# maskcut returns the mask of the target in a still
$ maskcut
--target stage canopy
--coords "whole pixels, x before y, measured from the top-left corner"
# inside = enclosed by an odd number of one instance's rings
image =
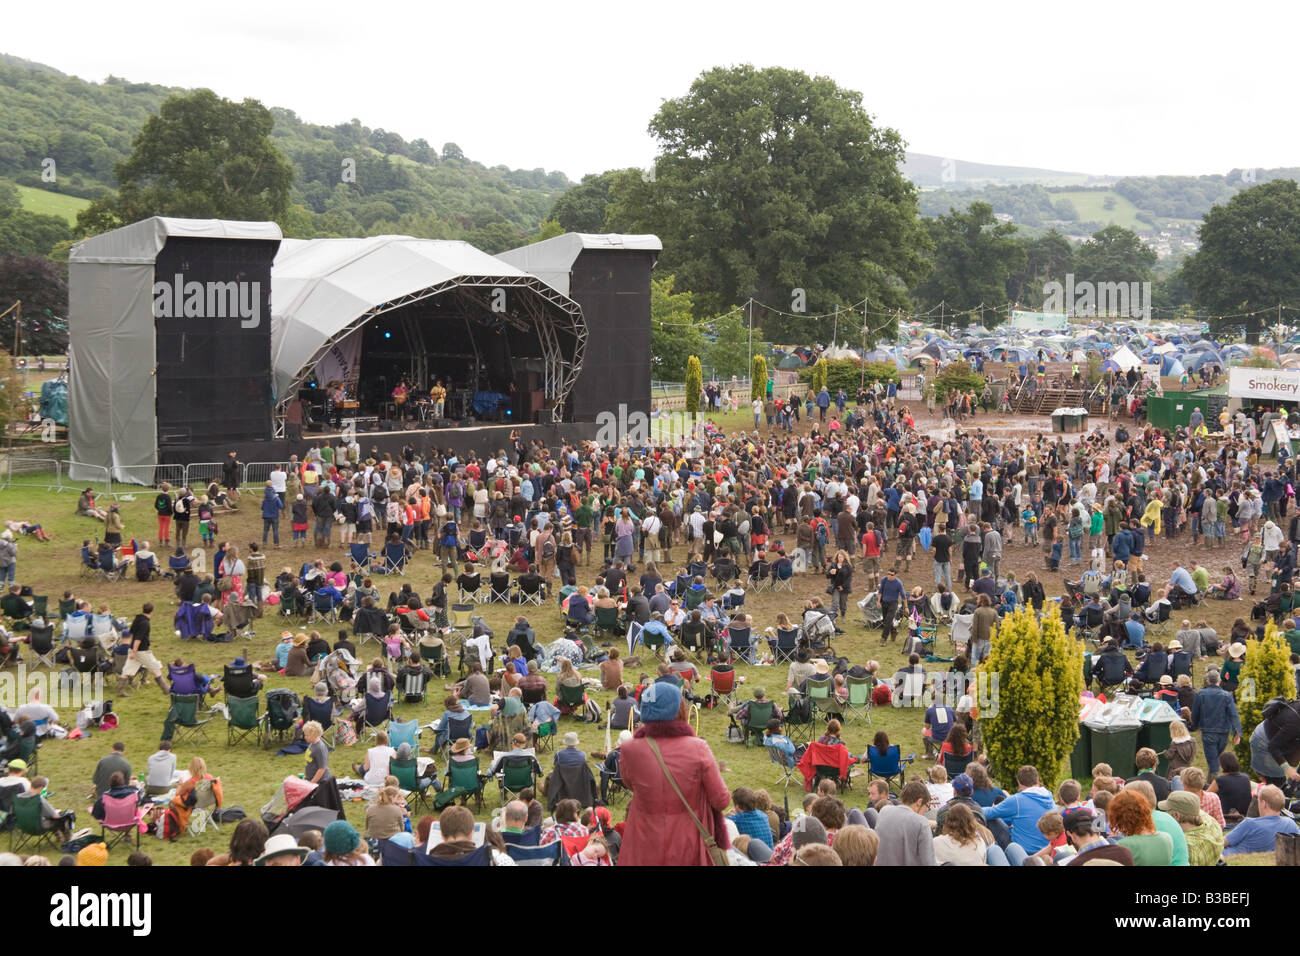
[[[152,470],[158,460],[157,349],[154,304],[155,265],[169,239],[280,241],[282,232],[274,222],[240,222],[153,217],[74,244],[69,255],[69,319],[70,349],[69,435],[72,461],[107,468],[117,480],[153,482]],[[71,476],[82,481],[97,478],[97,473],[71,465]]]
[[[488,322],[538,336],[545,365],[545,390],[553,421],[561,421],[565,402],[581,368],[587,339],[587,326],[579,304],[537,277],[460,241],[426,240],[399,235],[352,239],[283,240],[273,266],[272,325],[272,359],[277,416],[282,422],[284,406],[313,375],[317,366],[330,350],[376,317],[451,292]]]
[[[504,252],[498,258],[524,269],[530,274],[537,276],[566,296],[571,294],[570,284],[574,263],[584,250],[611,251],[633,250],[655,252],[662,252],[662,241],[654,235],[593,234],[565,233],[559,236]]]

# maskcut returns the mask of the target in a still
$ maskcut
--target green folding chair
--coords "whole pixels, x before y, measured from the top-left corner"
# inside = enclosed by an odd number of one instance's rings
[[[847,701],[842,704],[844,718],[847,723],[859,718],[864,719],[868,725],[872,724],[871,710],[871,697],[875,684],[874,677],[856,678],[850,676],[846,678]]]
[[[476,756],[474,760],[465,761],[449,760],[446,786],[435,798],[435,809],[439,811],[459,799],[463,805],[468,803],[469,797],[474,796],[477,810],[482,808],[482,791],[485,782]]]
[[[396,757],[391,757],[389,764],[390,773],[397,778],[399,787],[404,790],[415,794],[419,804],[426,807],[431,806],[428,796],[432,784],[426,783],[421,787],[418,771],[418,761],[414,756],[404,761]]]
[[[558,727],[555,719],[544,723],[540,724],[534,733],[535,749],[539,752],[553,751],[554,739],[558,732]]]
[[[200,695],[180,695],[172,694],[171,699],[171,708],[165,722],[163,739],[173,739],[173,733],[176,740],[196,742],[200,739],[207,741],[205,726],[215,718],[216,708],[211,708],[202,720],[199,716]]]
[[[775,705],[773,701],[768,700],[762,701],[750,700],[748,710],[748,719],[746,725],[745,744],[748,748],[756,738],[761,746],[768,722],[772,719]]]
[[[581,720],[585,720],[584,710],[585,694],[585,687],[581,685],[570,685],[558,684],[558,694],[561,705],[568,708]]]
[[[524,789],[536,787],[535,757],[526,755],[504,757],[498,781],[500,794],[500,802],[503,807],[510,798],[517,795]]]
[[[839,713],[841,708],[833,693],[834,682],[832,677],[828,676],[821,679],[810,677],[806,680],[807,694],[812,704],[814,710],[828,716],[832,713]]]
[[[264,718],[260,713],[260,696],[245,698],[227,696],[225,700],[228,711],[227,725],[228,731],[227,745],[231,746],[252,736],[261,746]]]
[[[27,846],[34,844],[38,852],[47,841],[57,850],[60,845],[59,831],[45,829],[42,822],[41,805],[41,795],[38,791],[25,794],[17,795],[14,800],[13,825],[11,832],[11,851],[17,852]]]

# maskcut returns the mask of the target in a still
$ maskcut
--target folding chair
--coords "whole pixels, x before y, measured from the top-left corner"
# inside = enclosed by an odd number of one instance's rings
[[[100,569],[97,558],[97,544],[95,549],[84,547],[81,550],[81,559],[79,570],[81,577],[86,578],[98,578],[100,574]]]
[[[829,676],[820,679],[813,677],[806,678],[807,695],[811,702],[815,712],[819,711],[825,715],[840,713],[841,709],[833,691],[834,685],[833,678]]]
[[[54,626],[51,622],[38,627],[33,626],[29,635],[30,648],[37,662],[53,669],[58,666],[54,659],[55,649]]]
[[[264,716],[263,741],[264,745],[269,747],[274,736],[280,743],[291,737],[296,729],[299,717],[299,704],[297,696],[290,690],[285,688],[277,688],[266,691],[267,710]],[[327,704],[329,720],[322,724],[328,734],[332,721],[332,704]],[[309,719],[320,719],[314,715]],[[329,739],[332,744],[332,732]]]
[[[188,831],[192,835],[201,835],[209,825],[220,834],[220,828],[215,818],[214,812],[217,808],[216,797],[212,780],[201,780],[196,785],[193,791],[193,795],[196,801],[191,814]]]
[[[771,565],[765,561],[755,561],[750,565],[748,577],[748,589],[756,593],[771,589],[772,582],[771,575]]]
[[[407,561],[407,554],[405,545],[400,542],[386,543],[382,552],[383,562],[382,572],[386,574],[396,574],[400,576],[405,576],[405,565]]]
[[[482,809],[482,793],[485,781],[480,771],[477,756],[475,759],[466,761],[450,760],[448,764],[445,789],[435,800],[435,806],[445,806],[460,798],[466,806],[471,795],[475,798],[476,808]]]
[[[540,582],[530,582],[530,586],[526,587],[521,581],[516,580],[516,590],[521,603],[533,604],[540,607],[543,603],[542,587]]]
[[[561,708],[567,708],[570,716],[576,716],[581,720],[585,720],[585,687],[581,685],[572,685],[558,684],[558,696]]]
[[[892,791],[894,777],[898,778],[900,792],[905,782],[905,769],[908,764],[915,760],[915,754],[910,754],[905,757],[901,757],[901,751],[899,745],[891,745],[885,754],[881,754],[874,746],[868,746],[868,782],[874,777],[882,777]]]
[[[504,807],[507,801],[527,788],[536,788],[537,771],[535,757],[531,755],[510,755],[503,759],[498,777],[498,782],[501,806]]]
[[[974,614],[955,614],[950,634],[950,643],[953,648],[962,645],[969,648],[973,631]]]
[[[104,793],[101,798],[103,802],[105,815],[101,823],[101,835],[109,851],[124,840],[130,840],[134,834],[136,849],[140,847],[140,831],[145,809],[134,794],[116,798]]]
[[[483,583],[481,578],[476,586],[471,591],[458,584],[458,601],[463,603],[468,601],[472,604],[482,603],[484,599],[483,590]]]
[[[707,627],[702,622],[697,627],[688,620],[682,623],[680,630],[680,637],[681,647],[693,655],[698,661],[707,649]]]
[[[414,755],[404,761],[395,757],[391,758],[389,764],[389,772],[397,778],[399,788],[415,794],[419,803],[427,808],[431,805],[427,794],[431,787],[431,783],[426,783],[421,787],[418,771],[418,760]]]
[[[795,660],[800,632],[798,628],[784,629],[777,629],[775,641],[769,640],[769,645],[773,653],[776,663],[791,662]]]
[[[557,723],[554,719],[545,723],[541,723],[534,732],[534,741],[536,749],[539,753],[553,751],[554,738],[558,735],[558,728]]]
[[[747,664],[754,664],[751,628],[747,626],[742,628],[733,626],[728,629],[727,636],[729,649],[733,659],[738,656]]]
[[[811,742],[815,728],[816,715],[810,701],[796,690],[792,690],[788,693],[784,725],[788,736],[796,745]]]
[[[200,700],[198,695],[171,695],[171,708],[167,719],[172,725],[178,741],[188,740],[196,743],[201,738],[207,740],[205,725],[214,719],[217,709],[211,708],[204,719],[198,719]]]
[[[761,743],[767,727],[768,722],[772,719],[775,705],[773,701],[767,700],[763,701],[751,700],[749,704],[747,721],[744,729],[744,744],[747,748],[755,738]]]
[[[713,695],[727,702],[730,707],[735,705],[736,672],[732,669],[723,671],[713,668],[710,673],[710,681]]]
[[[511,580],[508,572],[493,572],[489,580],[488,603],[499,603],[508,604],[512,603],[511,586]]]
[[[787,754],[779,748],[770,744],[765,744],[771,762],[779,768],[780,774],[775,782],[781,785],[783,790],[787,790],[792,783],[799,783],[802,787],[802,782],[796,778],[797,768],[797,763],[793,756]]]
[[[426,695],[427,680],[422,672],[407,672],[401,679],[402,702],[409,704],[423,702]]]
[[[371,551],[366,543],[350,543],[348,549],[353,569],[364,572],[369,568],[372,560],[379,556]]]
[[[944,767],[948,774],[950,780],[956,777],[959,773],[964,773],[967,767],[972,761],[975,755],[975,749],[972,747],[965,756],[959,757],[950,753],[942,754],[942,762]]]
[[[37,595],[32,597],[32,617],[44,620],[48,617],[48,596],[44,595]]]
[[[870,677],[858,678],[846,675],[846,688],[848,696],[846,701],[842,703],[844,722],[848,723],[858,718],[863,718],[869,726],[872,722],[871,712],[871,695],[875,685],[875,679]]]
[[[404,721],[393,718],[388,721],[388,731],[390,746],[396,749],[403,743],[409,744],[413,752],[418,752],[419,724],[415,719]]]
[[[392,718],[392,694],[386,694],[381,698],[377,698],[367,693],[364,697],[365,710],[363,716],[362,738],[366,741],[373,739],[378,731],[385,728]]]
[[[793,594],[793,577],[794,571],[793,564],[788,558],[783,561],[778,561],[773,566],[771,578],[771,587],[773,592],[782,590]]]
[[[331,594],[327,592],[316,591],[311,593],[311,603],[306,623],[310,624],[318,622],[329,624],[335,624],[338,620],[338,609]]]
[[[258,744],[261,745],[264,716],[259,714],[260,700],[259,696],[246,697],[233,697],[227,694],[225,700],[228,713],[227,722],[228,734],[227,747],[254,735]]]
[[[514,860],[517,866],[561,866],[568,865],[563,845],[559,840],[545,846],[530,846],[508,843],[506,847],[507,854]]]
[[[14,801],[10,848],[12,852],[16,852],[33,843],[38,852],[47,841],[57,850],[60,844],[59,837],[61,831],[46,829],[43,825],[41,810],[41,795],[38,791],[16,795]]]
[[[620,634],[622,630],[618,620],[619,612],[618,607],[596,607],[595,612],[595,626],[597,631],[612,638]]]

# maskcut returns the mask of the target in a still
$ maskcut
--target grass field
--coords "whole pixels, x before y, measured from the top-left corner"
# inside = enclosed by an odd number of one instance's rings
[[[40,521],[55,539],[45,544],[28,537],[20,538],[17,579],[49,597],[52,609],[66,590],[129,619],[147,599],[157,606],[153,621],[154,650],[164,664],[180,656],[207,673],[216,673],[237,654],[256,660],[270,659],[283,629],[303,627],[271,613],[256,623],[256,640],[234,644],[181,643],[172,633],[176,602],[169,583],[101,583],[80,577],[77,557],[82,540],[102,535],[102,524],[75,515],[75,495],[15,486],[0,492],[0,517]],[[151,683],[114,702],[121,727],[82,740],[53,740],[40,749],[40,772],[50,778],[54,806],[78,810],[80,820],[89,820],[87,797],[93,768],[115,740],[124,740],[133,769],[140,773],[157,745],[168,702],[162,691]],[[284,777],[300,773],[306,764],[303,756],[277,757],[251,743],[227,747],[224,723],[220,717],[209,725],[209,743],[176,747],[181,767],[197,753],[223,781],[226,805],[240,805],[254,818]],[[729,786],[765,787],[781,802],[776,770],[762,748],[748,748],[725,742],[727,719],[723,711],[704,710],[699,731],[713,748]],[[844,735],[852,753],[863,753],[875,730],[884,729],[905,753],[924,754],[921,733],[923,710],[886,708],[872,712],[872,725],[850,724]],[[858,612],[851,606],[845,634],[834,641],[838,653],[854,662],[879,659],[882,674],[892,674],[904,664],[899,643],[881,649],[878,634],[854,622]],[[796,577],[794,595],[765,593],[749,597],[746,609],[755,617],[758,630],[774,624],[778,611],[796,616],[805,598],[824,593],[825,581],[818,575]],[[561,635],[560,616],[554,604],[524,609],[494,603],[478,609],[496,633],[499,645],[520,612],[529,618],[543,644]],[[199,846],[225,847],[232,827],[222,826],[222,832],[182,838],[169,844],[148,836],[142,844],[158,864],[183,864]],[[141,489],[122,505],[127,537],[155,541],[156,524],[150,491]],[[249,541],[261,540],[257,504],[247,496],[243,511],[220,517],[220,537],[245,548]],[[745,696],[761,685],[784,706],[785,667],[739,667]],[[268,579],[285,566],[296,568],[313,557],[341,560],[344,550],[336,545],[328,551],[273,549],[268,552]],[[435,680],[424,705],[396,705],[397,716],[426,724],[442,713],[443,682]],[[405,578],[427,597],[437,572],[428,552],[417,553]],[[564,718],[560,730],[578,732],[585,751],[604,750],[604,728]],[[336,749],[331,763],[336,776],[350,775],[350,765],[363,759],[363,745]],[[1225,634],[1233,617],[1246,613],[1245,603],[1206,608],[1212,624]],[[906,586],[931,584],[930,561],[924,557],[902,577]],[[1009,547],[1004,564],[1042,564],[1030,548]],[[866,782],[864,775],[842,796],[850,807],[865,804]],[[289,687],[300,694],[309,689],[309,680],[272,676],[266,687]],[[686,556],[679,545],[663,563],[663,576],[668,580]],[[643,653],[641,666],[627,667],[629,680],[654,671],[654,661]],[[359,830],[364,824],[364,805],[352,802],[346,813]],[[598,552],[590,565],[579,568],[578,582],[589,582],[600,564]],[[495,785],[489,785],[480,819],[497,806]],[[400,583],[379,577],[376,583],[385,594]],[[124,864],[128,851],[119,847],[112,854],[112,864]],[[789,801],[797,809],[802,792],[791,787]],[[617,820],[627,811],[625,799],[612,808]],[[603,705],[613,694],[599,691],[594,696]],[[927,769],[930,764],[919,758],[913,770]],[[282,540],[288,543],[288,521],[282,524]],[[373,645],[367,645],[363,660],[373,658]],[[75,715],[64,711],[60,716],[70,725]],[[947,650],[946,633],[940,636],[941,649]],[[21,701],[5,699],[3,705],[14,707]],[[542,755],[543,766],[549,770],[550,756]],[[729,419],[739,425],[747,415]],[[110,684],[106,696],[117,698]],[[1204,668],[1198,664],[1197,684]]]
[[[1052,200],[1067,199],[1072,202],[1079,215],[1081,221],[1090,222],[1112,223],[1133,230],[1150,228],[1149,224],[1143,223],[1136,218],[1138,209],[1131,201],[1110,190],[1103,191],[1082,190],[1053,192]],[[1103,205],[1108,198],[1114,200],[1114,208],[1106,209]]]
[[[71,224],[75,223],[77,213],[91,204],[89,199],[61,194],[41,189],[19,185],[15,186],[21,195],[23,209],[35,213],[60,217],[65,219]]]

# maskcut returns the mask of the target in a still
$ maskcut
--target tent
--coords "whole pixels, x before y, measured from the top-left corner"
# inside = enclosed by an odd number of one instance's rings
[[[1122,346],[1110,356],[1110,361],[1116,364],[1120,371],[1126,372],[1130,369],[1139,367],[1142,364],[1138,357],[1126,346]]]

